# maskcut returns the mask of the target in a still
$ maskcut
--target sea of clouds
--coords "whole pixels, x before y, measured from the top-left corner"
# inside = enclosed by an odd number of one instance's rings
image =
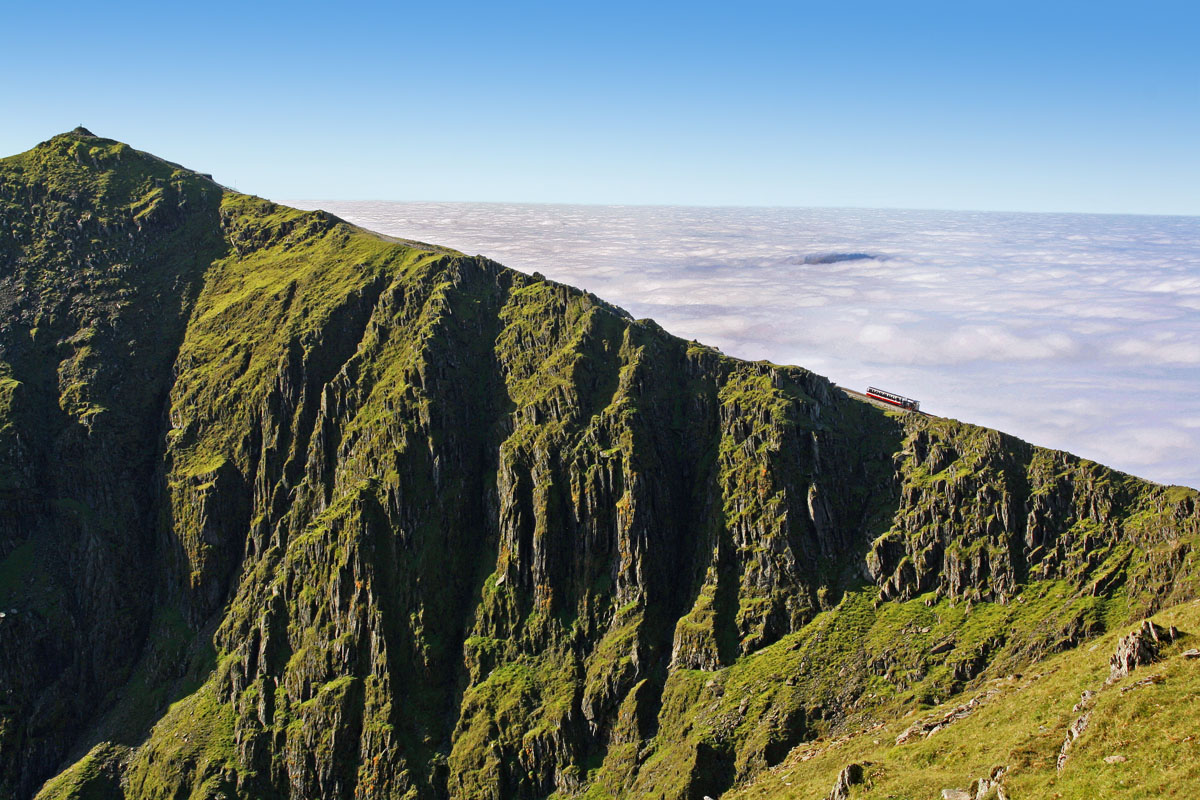
[[[998,428],[1043,446],[1061,448],[1152,480],[1200,486],[1200,217],[1171,217],[831,209],[721,208],[440,203],[306,202],[385,234],[437,243],[593,291],[639,318],[651,317],[675,334],[704,341],[738,357],[801,365],[860,392],[869,384],[918,399],[929,412]]]

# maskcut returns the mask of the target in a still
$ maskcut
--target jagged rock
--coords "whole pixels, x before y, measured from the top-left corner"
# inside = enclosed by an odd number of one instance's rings
[[[1185,659],[1195,659],[1200,658],[1200,649],[1190,649],[1183,652],[1182,655]]]
[[[1068,729],[1065,739],[1061,747],[1056,762],[1057,770],[1061,772],[1065,765],[1068,759],[1070,749],[1074,742],[1087,728],[1090,722],[1091,711],[1086,711],[1077,718]]]
[[[1086,729],[1090,721],[1091,713],[1090,709],[1094,705],[1097,693],[1091,690],[1084,690],[1081,695],[1081,699],[1073,708],[1073,712],[1081,714],[1074,721],[1068,730],[1056,761],[1057,770],[1061,771],[1066,763],[1072,744]]]
[[[1007,800],[1007,792],[1002,782],[1008,771],[1008,767],[1002,765],[993,768],[987,777],[978,779],[973,785],[970,795],[973,800]]]
[[[1139,679],[1128,685],[1121,688],[1121,693],[1124,693],[1141,688],[1162,683],[1165,679],[1163,675],[1153,674]]]
[[[965,790],[944,788],[941,792],[941,796],[942,800],[973,800],[971,793]]]
[[[923,719],[915,723],[898,735],[896,742],[897,746],[918,738],[926,738],[938,732],[951,723],[965,718],[981,705],[999,693],[998,689],[993,688],[953,708],[945,713]]]
[[[1123,763],[1127,761],[1127,757],[1123,755],[1116,754],[1107,756],[1103,759],[1106,763],[1110,764]]]
[[[1161,644],[1173,641],[1175,634],[1175,628],[1163,629],[1150,620],[1144,620],[1140,628],[1121,638],[1115,652],[1110,660],[1110,674],[1106,682],[1112,683],[1126,676],[1137,667],[1152,663],[1158,659]]]
[[[840,773],[833,787],[827,796],[827,800],[849,800],[851,787],[862,783],[864,779],[863,764],[853,763],[846,766]]]

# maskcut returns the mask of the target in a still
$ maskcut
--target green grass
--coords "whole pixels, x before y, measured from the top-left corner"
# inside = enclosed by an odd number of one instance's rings
[[[580,676],[578,664],[566,653],[550,653],[541,658],[522,658],[499,667],[465,693],[448,763],[452,774],[452,792],[459,796],[483,797],[494,796],[502,785],[517,782],[534,786],[545,786],[556,770],[570,765],[569,753],[560,751],[557,739],[573,708]],[[524,756],[532,749],[546,751],[552,759],[539,764],[536,771],[521,764],[528,763]]]
[[[34,800],[122,800],[123,796],[120,784],[120,774],[128,752],[127,748],[102,743],[97,745],[85,756],[45,784],[37,794]]]
[[[182,796],[194,800],[207,800],[223,792],[229,797],[236,797],[236,789],[228,777],[236,774],[237,761],[234,737],[234,715],[232,707],[218,701],[213,683],[209,682],[187,697],[171,705],[152,731],[150,742],[138,750],[129,768],[126,794],[147,800],[178,800],[180,786],[187,787]]]

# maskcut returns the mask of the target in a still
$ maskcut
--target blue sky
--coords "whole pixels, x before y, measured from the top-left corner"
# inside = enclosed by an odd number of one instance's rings
[[[13,153],[77,124],[197,168],[241,189],[281,200],[298,198],[834,206],[1200,214],[1200,3],[660,3],[649,9],[639,4],[356,3],[20,3],[5,8],[6,42],[0,50],[0,152]]]

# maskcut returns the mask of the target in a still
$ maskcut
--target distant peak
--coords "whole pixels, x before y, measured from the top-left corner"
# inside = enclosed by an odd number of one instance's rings
[[[76,135],[93,137],[96,135],[82,125],[81,125],[73,129],[71,133]]]

